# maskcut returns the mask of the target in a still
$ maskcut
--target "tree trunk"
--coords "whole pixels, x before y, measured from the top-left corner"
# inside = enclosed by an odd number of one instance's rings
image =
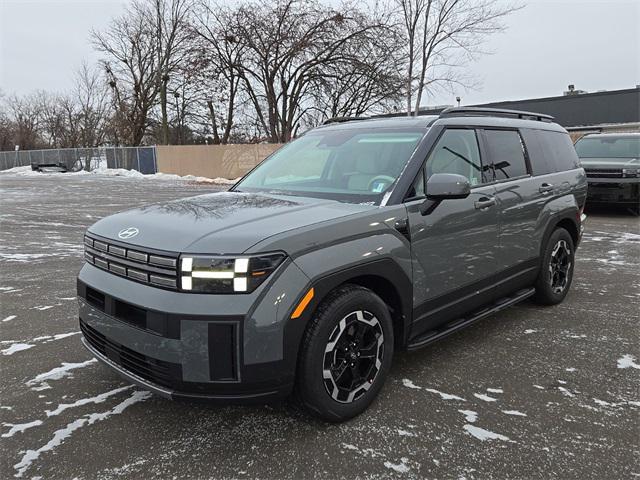
[[[162,142],[165,146],[169,144],[168,117],[167,112],[167,77],[165,76],[162,80],[160,91],[160,96],[162,124]]]
[[[215,114],[212,100],[208,100],[207,103],[212,124],[213,140],[213,144],[220,144],[221,142],[218,131],[218,128],[217,123],[215,118]]]

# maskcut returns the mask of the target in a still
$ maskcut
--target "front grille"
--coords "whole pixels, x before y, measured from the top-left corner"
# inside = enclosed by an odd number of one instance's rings
[[[182,372],[181,365],[163,361],[143,355],[125,347],[107,338],[80,319],[80,327],[83,334],[88,343],[100,353],[125,369],[144,379],[159,385],[172,388],[178,383],[182,382]]]
[[[592,178],[622,178],[623,174],[621,169],[599,169],[587,168],[585,170],[587,177]]]
[[[177,254],[164,253],[160,254],[137,247],[131,247],[124,244],[118,244],[86,235],[84,239],[85,249],[85,260],[96,267],[117,275],[142,283],[173,290],[177,290]]]

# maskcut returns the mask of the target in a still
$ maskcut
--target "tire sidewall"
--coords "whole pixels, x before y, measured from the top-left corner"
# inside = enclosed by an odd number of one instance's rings
[[[383,385],[392,361],[394,340],[392,321],[386,304],[374,293],[364,288],[356,287],[334,297],[329,302],[325,309],[321,309],[314,317],[313,321],[318,322],[306,350],[301,353],[304,357],[298,381],[305,405],[309,407],[320,417],[329,421],[343,421],[357,415],[366,409],[377,395]],[[327,391],[323,379],[323,368],[325,349],[331,334],[342,318],[357,310],[362,310],[370,312],[379,320],[384,336],[384,347],[382,364],[371,387],[362,396],[350,403],[341,403],[333,399]]]
[[[575,248],[573,240],[568,231],[563,228],[558,228],[552,234],[548,240],[541,268],[539,279],[537,286],[538,293],[550,304],[556,304],[562,302],[570,290],[573,278],[575,263]],[[559,293],[555,293],[552,289],[550,283],[550,275],[549,268],[552,252],[559,241],[565,241],[570,249],[571,265],[569,271],[567,284],[563,291]]]

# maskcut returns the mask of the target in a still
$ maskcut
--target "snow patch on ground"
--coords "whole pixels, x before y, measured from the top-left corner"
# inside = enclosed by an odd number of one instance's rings
[[[383,454],[371,448],[360,448],[355,445],[346,443],[342,443],[341,446],[342,448],[356,452],[362,456],[374,458],[379,457],[384,457]]]
[[[11,315],[9,316],[5,317],[7,318],[2,319],[2,322],[7,322],[12,320],[18,317],[15,315]]]
[[[535,333],[539,330],[532,329],[528,329],[524,331],[524,334],[528,334]]]
[[[70,372],[75,369],[82,368],[97,362],[96,358],[93,358],[84,362],[76,363],[69,363],[63,362],[61,366],[44,373],[38,375],[32,379],[26,382],[26,386],[34,387],[34,389],[45,389],[46,383],[48,381],[58,380],[72,375]]]
[[[31,308],[37,310],[41,311],[45,311],[49,309],[53,308],[57,305],[48,305],[44,306],[36,306]]]
[[[427,388],[426,391],[439,395],[443,400],[452,400],[465,401],[467,400],[463,398],[456,395],[446,393],[433,389]]]
[[[467,433],[480,440],[483,441],[493,440],[510,441],[509,437],[472,425],[466,424],[463,428]]]
[[[0,344],[10,344],[10,346],[0,352],[4,355],[8,355],[34,347],[32,342],[41,343],[48,343],[79,334],[81,332],[77,331],[75,332],[71,332],[46,336],[41,336],[28,340],[6,340],[0,341]]]
[[[617,360],[617,368],[620,369],[632,368],[636,369],[640,369],[640,364],[636,363],[636,359],[633,355],[625,354],[624,356]]]
[[[54,341],[62,339],[80,334],[79,330],[74,332],[70,332],[61,334],[57,334],[48,336],[42,336],[33,338],[32,341],[48,343],[52,341]]]
[[[495,393],[500,394],[504,393],[503,389],[497,388],[487,388],[486,390],[491,393]]]
[[[413,433],[406,430],[400,429],[397,430],[398,435],[403,436],[411,437],[415,437],[417,435]]]
[[[389,461],[384,461],[384,466],[389,469],[391,469],[399,473],[406,473],[410,471],[410,467],[408,466],[406,462],[408,462],[408,458],[404,457],[402,457],[400,463],[396,464],[393,463]]]
[[[2,355],[11,355],[17,352],[27,350],[35,346],[35,345],[31,344],[21,343],[14,343],[9,347],[1,351]]]
[[[89,404],[96,404],[105,402],[108,398],[119,393],[133,388],[133,385],[123,387],[119,388],[91,397],[81,399],[69,404],[59,404],[57,408],[53,410],[46,410],[47,417],[57,416],[65,410],[78,407]]]
[[[422,387],[416,385],[410,380],[405,378],[405,379],[402,380],[403,386],[413,389],[421,389]]]
[[[495,402],[498,400],[485,394],[474,393],[474,396],[479,399],[488,402]]]
[[[517,410],[502,410],[502,414],[503,413],[508,415],[525,417],[528,415],[524,413]]]
[[[575,394],[568,390],[567,388],[561,386],[557,388],[564,396],[571,397],[575,397]]]
[[[153,395],[147,391],[136,391],[128,398],[114,407],[114,408],[105,412],[88,414],[83,417],[77,419],[55,432],[53,436],[46,444],[35,450],[27,450],[20,461],[13,466],[16,471],[15,477],[22,477],[30,467],[42,454],[53,450],[64,442],[77,430],[86,425],[91,425],[97,422],[105,420],[114,415],[120,414],[131,405],[146,400]]]
[[[43,422],[40,420],[34,420],[34,421],[22,424],[17,424],[3,423],[3,427],[4,426],[10,427],[9,431],[1,435],[2,438],[8,438],[12,436],[17,433],[21,433],[30,428],[36,427],[37,426],[42,425]]]
[[[470,423],[475,423],[478,417],[478,416],[477,412],[469,410],[457,410],[465,416],[465,420]]]

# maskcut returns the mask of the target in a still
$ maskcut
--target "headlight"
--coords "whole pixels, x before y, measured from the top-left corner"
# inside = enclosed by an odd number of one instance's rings
[[[622,171],[623,177],[639,177],[640,175],[640,169],[634,168],[623,168]]]
[[[285,258],[283,253],[233,257],[217,256],[183,255],[180,261],[180,282],[182,290],[203,293],[247,293],[251,292],[264,282]]]

